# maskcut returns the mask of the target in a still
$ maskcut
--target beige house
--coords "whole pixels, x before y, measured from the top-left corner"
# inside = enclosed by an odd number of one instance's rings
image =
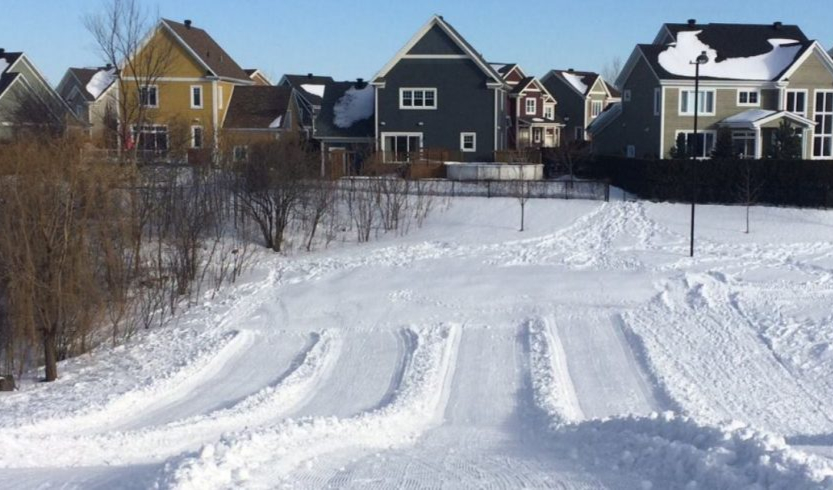
[[[730,129],[736,155],[751,158],[764,158],[772,146],[776,129],[786,120],[801,138],[804,159],[833,159],[833,61],[818,42],[809,40],[798,26],[777,23],[762,25],[736,24],[700,24],[692,20],[684,24],[664,24],[652,44],[637,45],[618,78],[617,85],[622,91],[622,101],[600,114],[587,130],[592,134],[594,153],[632,157],[668,158],[681,133],[699,158],[708,158],[713,150],[720,127]],[[703,52],[709,60],[699,67],[700,90],[695,112],[695,60]],[[696,111],[699,120],[697,142],[693,136],[693,124]]]
[[[86,124],[88,134],[96,145],[107,148],[111,148],[117,145],[118,82],[116,84],[115,69],[109,66],[98,68],[69,68],[57,87],[57,92],[67,103],[79,120]]]

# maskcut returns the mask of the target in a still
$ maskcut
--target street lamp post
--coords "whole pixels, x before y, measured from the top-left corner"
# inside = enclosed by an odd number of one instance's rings
[[[694,107],[693,142],[693,147],[690,158],[696,161],[692,163],[692,191],[691,210],[690,233],[690,257],[694,256],[694,239],[695,217],[695,206],[697,191],[697,168],[696,160],[699,147],[698,134],[699,94],[699,68],[701,64],[707,63],[709,59],[704,50],[695,60],[689,63],[695,65],[695,84]]]

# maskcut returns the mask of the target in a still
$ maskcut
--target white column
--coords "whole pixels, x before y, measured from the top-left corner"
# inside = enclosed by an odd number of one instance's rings
[[[758,159],[762,158],[762,147],[761,128],[757,127],[759,128],[755,128],[755,139],[756,143],[755,154],[755,158]]]

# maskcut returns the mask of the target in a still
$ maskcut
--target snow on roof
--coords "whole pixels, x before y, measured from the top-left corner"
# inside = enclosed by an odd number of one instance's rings
[[[592,133],[600,131],[618,117],[622,112],[622,102],[617,102],[612,104],[600,114],[588,125],[587,130]]]
[[[710,61],[700,66],[700,75],[706,77],[749,80],[772,80],[783,72],[794,60],[801,47],[797,40],[773,38],[767,41],[773,46],[771,51],[757,56],[729,58],[718,61],[719,53],[701,41],[698,36],[703,31],[686,31],[677,33],[677,43],[671,43],[667,49],[658,55],[658,61],[662,68],[674,75],[694,77],[695,73],[695,65],[691,64],[704,50]]]
[[[282,125],[282,115],[279,115],[278,117],[269,124],[269,128],[280,128]]]
[[[102,92],[108,88],[112,84],[115,79],[115,68],[105,69],[100,70],[94,74],[86,86],[87,92],[91,94],[94,99],[98,99]]]
[[[301,84],[301,88],[309,93],[317,96],[323,98],[325,91],[325,85],[317,84]]]
[[[340,128],[348,128],[358,121],[369,118],[374,112],[374,91],[372,86],[368,85],[360,89],[353,87],[349,88],[341,98],[336,103],[333,108],[334,116],[333,123]]]
[[[582,77],[576,75],[568,72],[562,72],[564,78],[577,90],[582,94],[586,93],[589,87],[582,81]]]
[[[759,109],[750,109],[731,116],[724,119],[722,122],[727,123],[751,123],[772,115],[776,114],[776,111]]]

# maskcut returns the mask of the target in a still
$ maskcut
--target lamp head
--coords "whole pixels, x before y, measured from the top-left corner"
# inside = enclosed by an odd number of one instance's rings
[[[707,57],[706,51],[702,51],[700,55],[696,58],[696,63],[699,64],[704,64],[708,62],[709,60],[708,55]]]

